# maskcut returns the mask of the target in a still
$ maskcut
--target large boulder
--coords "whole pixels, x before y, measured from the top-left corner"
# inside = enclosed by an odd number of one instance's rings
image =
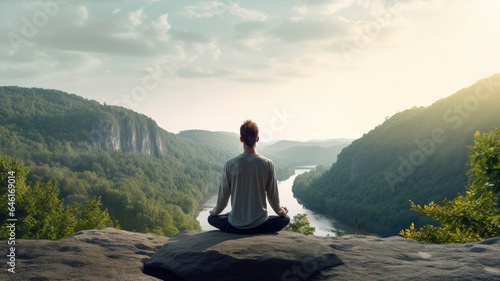
[[[216,280],[220,281],[229,280],[257,280],[261,281],[270,280],[306,280],[317,274],[322,270],[343,264],[334,252],[327,238],[314,237],[285,231],[269,234],[246,235],[225,233],[220,231],[185,231],[172,238],[155,254],[149,259],[144,262],[143,272],[150,275],[166,280],[183,280],[187,281],[204,280]]]

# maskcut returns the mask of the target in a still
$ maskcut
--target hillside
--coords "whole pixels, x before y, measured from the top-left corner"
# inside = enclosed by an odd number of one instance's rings
[[[281,140],[264,146],[265,149],[269,151],[281,151],[292,148],[297,147],[310,147],[314,146],[323,147],[328,147],[339,146],[351,143],[352,140],[341,138],[337,139],[323,140],[303,141],[299,141]]]
[[[298,166],[329,165],[335,162],[337,155],[341,152],[343,148],[350,144],[353,140],[343,139],[333,139],[335,140],[319,141],[309,141],[305,142],[295,141],[280,141],[270,145],[264,146],[261,150],[263,154],[266,154],[281,160],[291,165]]]
[[[348,146],[338,155],[337,162],[325,173],[316,172],[304,174],[296,178],[293,189],[295,195],[307,206],[338,218],[353,222],[357,221],[363,231],[373,232],[386,236],[395,235],[413,220],[419,226],[429,221],[410,212],[410,199],[419,204],[454,198],[460,192],[464,192],[467,181],[466,175],[468,156],[468,149],[464,146],[473,144],[475,131],[486,132],[500,125],[500,115],[497,111],[500,107],[500,74],[496,74],[435,103],[427,107],[415,107],[396,114]]]
[[[180,138],[187,139],[191,140],[196,143],[201,147],[208,153],[212,155],[222,162],[226,161],[231,158],[242,152],[242,146],[238,136],[219,132],[214,132],[202,130],[185,130],[187,131],[182,131],[177,134]]]
[[[60,190],[60,197],[68,205],[101,196],[104,207],[108,208],[111,218],[119,221],[121,227],[128,230],[154,233],[171,236],[185,229],[199,229],[199,224],[194,218],[195,211],[201,199],[215,191],[222,166],[214,157],[197,147],[158,127],[156,123],[148,117],[120,107],[103,105],[77,96],[54,90],[12,87],[1,87],[0,92],[0,152],[23,160],[30,170],[27,180],[32,186],[37,181],[54,183]]]
[[[236,152],[229,147],[184,138],[161,129],[152,119],[121,107],[104,105],[75,95],[53,90],[13,87],[0,87],[0,153],[21,159],[29,169],[27,182],[31,187],[37,182],[50,182],[60,190],[59,196],[68,205],[84,202],[89,199],[102,196],[103,207],[108,208],[111,219],[118,220],[123,229],[171,236],[183,230],[201,228],[194,217],[198,205],[204,198],[216,192],[224,162]],[[224,142],[228,136],[220,135],[219,141]],[[285,171],[292,169],[280,166]]]

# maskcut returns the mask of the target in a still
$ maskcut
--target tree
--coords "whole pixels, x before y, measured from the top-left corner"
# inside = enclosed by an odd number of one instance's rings
[[[298,214],[294,216],[292,220],[285,228],[285,230],[300,233],[306,235],[313,235],[315,231],[316,227],[311,227],[306,213],[302,213],[304,214]]]
[[[2,198],[14,197],[16,199],[6,203],[2,202],[0,205],[10,215],[12,212],[11,218],[17,219],[16,224],[16,239],[57,239],[68,236],[78,231],[88,229],[93,229],[105,227],[112,227],[113,225],[106,208],[103,212],[100,209],[101,204],[100,197],[93,200],[89,200],[82,204],[78,204],[74,207],[68,207],[64,205],[64,200],[58,198],[60,192],[57,181],[48,183],[36,182],[33,187],[26,184],[26,178],[28,171],[21,160],[17,160],[9,156],[4,156],[0,155],[0,194]],[[8,224],[7,219],[6,212],[1,212],[0,221],[3,226]],[[0,239],[5,239],[8,235],[8,231],[4,226],[0,231]],[[15,194],[15,196],[8,196],[8,194]]]
[[[19,227],[18,234],[20,238],[31,239],[58,239],[73,234],[76,223],[75,216],[64,207],[63,200],[58,199],[59,191],[56,184],[42,183],[38,182],[34,187],[30,188],[26,195],[19,203],[26,210],[25,215],[19,218]]]
[[[107,207],[103,212],[100,207],[102,204],[100,196],[95,199],[89,200],[82,204],[77,203],[75,208],[70,208],[71,212],[76,216],[77,222],[75,228],[75,232],[82,230],[93,229],[97,229],[107,227],[113,227],[113,222],[110,218]],[[115,227],[119,228],[117,220],[115,223]]]
[[[410,239],[435,243],[460,243],[481,241],[487,238],[500,236],[500,212],[497,206],[500,189],[500,129],[498,128],[488,133],[484,133],[482,137],[478,131],[474,136],[476,140],[474,146],[469,146],[470,169],[468,173],[469,183],[465,196],[460,194],[453,200],[444,200],[441,206],[433,202],[423,206],[417,205],[411,201],[411,210],[416,211],[420,214],[426,214],[432,217],[435,221],[440,222],[440,226],[426,225],[416,231],[413,222],[409,229],[401,230],[400,235]]]

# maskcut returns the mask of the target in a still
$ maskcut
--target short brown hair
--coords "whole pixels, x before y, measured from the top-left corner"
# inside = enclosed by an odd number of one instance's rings
[[[249,146],[254,146],[255,143],[257,139],[259,131],[258,127],[256,123],[250,120],[247,120],[241,125],[240,130],[240,135],[243,140],[244,143]]]

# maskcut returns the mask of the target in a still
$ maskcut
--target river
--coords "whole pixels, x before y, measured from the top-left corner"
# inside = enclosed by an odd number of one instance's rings
[[[295,168],[295,174],[286,180],[278,182],[278,185],[281,205],[286,207],[289,211],[288,215],[292,218],[299,213],[306,213],[311,225],[316,228],[314,235],[319,236],[337,236],[337,231],[345,233],[352,233],[352,229],[327,216],[320,214],[306,208],[295,199],[292,192],[292,186],[296,177],[301,174],[311,170],[311,168]],[[203,205],[201,210],[197,218],[203,230],[214,230],[215,228],[208,224],[207,219],[210,210],[214,208],[218,197],[215,195],[207,200]],[[269,215],[275,215],[273,210],[268,205]],[[230,202],[223,212],[226,213],[230,211]]]

